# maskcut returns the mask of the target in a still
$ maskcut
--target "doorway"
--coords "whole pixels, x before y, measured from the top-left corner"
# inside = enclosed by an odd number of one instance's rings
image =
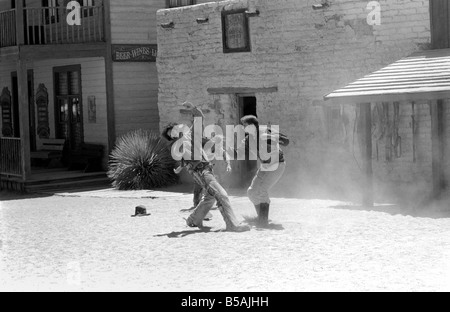
[[[253,179],[258,169],[258,161],[249,160],[249,153],[247,152],[245,161],[238,161],[238,167],[236,171],[239,175],[240,187],[247,188],[250,186]],[[241,118],[245,116],[252,115],[258,118],[257,109],[257,98],[253,95],[238,95],[239,113],[239,124]]]
[[[30,151],[36,151],[36,124],[35,119],[34,96],[34,74],[33,70],[27,70],[28,98],[29,122]],[[13,129],[14,137],[20,138],[20,113],[19,102],[18,85],[18,81],[17,72],[11,73],[12,85],[12,91],[13,113]]]
[[[56,135],[58,139],[65,139],[67,143],[68,152],[81,149],[81,145],[84,141],[83,116],[81,81],[81,66],[79,65],[72,66],[58,67],[54,68],[55,109]]]

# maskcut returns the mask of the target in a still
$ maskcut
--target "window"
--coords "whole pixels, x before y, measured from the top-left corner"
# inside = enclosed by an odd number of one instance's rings
[[[248,18],[245,13],[246,10],[239,10],[237,11],[222,12],[222,21],[223,43],[224,53],[247,52],[251,51],[248,21]]]
[[[172,8],[185,6],[194,5],[196,4],[196,0],[166,0],[166,7],[168,8]]]

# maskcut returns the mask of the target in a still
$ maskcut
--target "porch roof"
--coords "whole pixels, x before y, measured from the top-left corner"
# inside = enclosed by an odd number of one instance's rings
[[[442,49],[417,52],[407,57],[393,63],[383,68],[325,96],[325,100],[332,100],[337,103],[344,104],[390,101],[408,101],[442,99],[450,98],[450,49]]]

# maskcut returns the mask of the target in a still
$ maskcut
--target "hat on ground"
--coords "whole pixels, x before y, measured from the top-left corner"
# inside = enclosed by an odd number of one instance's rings
[[[135,211],[135,215],[131,216],[134,217],[140,217],[149,216],[152,214],[148,213],[147,212],[147,208],[144,206],[137,206]]]

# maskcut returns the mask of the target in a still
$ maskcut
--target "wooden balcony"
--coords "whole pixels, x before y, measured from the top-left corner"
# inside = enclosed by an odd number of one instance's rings
[[[104,5],[100,6],[82,6],[80,11],[81,19],[81,25],[69,25],[67,18],[70,11],[64,6],[59,7],[23,8],[23,45],[29,46],[38,45],[77,44],[105,42],[105,14]],[[19,9],[0,12],[0,48],[7,47],[16,46],[19,38],[18,33],[19,28],[16,21]]]

